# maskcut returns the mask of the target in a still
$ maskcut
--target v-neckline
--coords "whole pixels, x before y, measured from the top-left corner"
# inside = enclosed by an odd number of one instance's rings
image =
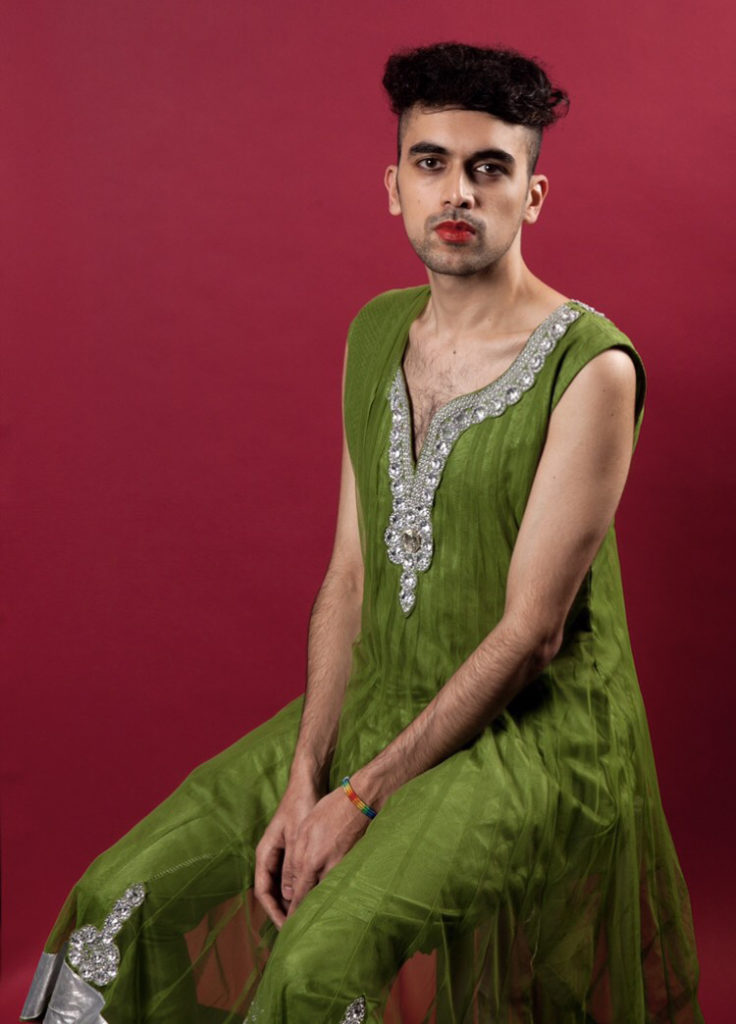
[[[436,493],[441,484],[445,466],[457,440],[469,430],[488,419],[496,419],[522,400],[544,368],[546,360],[570,326],[586,311],[602,316],[598,311],[576,299],[569,299],[556,308],[533,331],[509,367],[493,381],[475,391],[457,396],[434,412],[418,457],[414,458],[413,425],[403,365],[410,325],[421,309],[415,302],[402,330],[405,339],[387,396],[391,415],[388,456],[388,475],[392,500],[392,508],[384,535],[389,562],[401,567],[398,598],[403,613],[408,616],[415,604],[419,575],[427,571],[432,563],[434,548],[433,509]]]
[[[486,393],[503,386],[507,379],[513,378],[515,371],[537,339],[560,314],[563,309],[577,300],[568,299],[561,303],[533,329],[512,361],[502,373],[478,389],[457,395],[436,409],[430,418],[420,450],[416,452],[414,405],[410,392],[404,368],[404,361],[408,350],[410,327],[427,306],[432,293],[428,285],[427,290],[426,299],[418,310],[413,313],[404,333],[404,342],[399,355],[397,372],[394,377],[400,384],[406,404],[408,420],[409,456],[412,473],[416,475],[428,442],[432,436],[435,422],[450,415],[454,408],[472,399],[482,400]]]

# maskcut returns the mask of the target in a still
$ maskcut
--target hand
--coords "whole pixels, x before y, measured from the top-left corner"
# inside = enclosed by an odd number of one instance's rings
[[[364,833],[370,823],[370,819],[355,807],[340,788],[324,796],[302,821],[297,832],[295,843],[287,848],[282,874],[282,888],[290,900],[287,916],[291,916],[307,893],[342,859]]]
[[[256,897],[276,927],[280,929],[285,919],[291,897],[291,888],[284,886],[282,864],[286,864],[289,854],[293,851],[299,827],[318,802],[321,795],[315,784],[309,782],[299,783],[290,782],[274,815],[256,848],[254,891]]]

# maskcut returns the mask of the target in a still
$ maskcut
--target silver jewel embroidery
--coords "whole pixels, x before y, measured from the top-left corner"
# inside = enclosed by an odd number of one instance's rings
[[[257,992],[256,995],[251,1003],[250,1007],[243,1024],[256,1024],[263,1020],[263,1015],[257,1004]]]
[[[432,419],[415,468],[413,462],[409,403],[402,367],[398,368],[390,389],[391,428],[389,437],[388,472],[393,503],[384,538],[389,560],[402,568],[399,586],[399,603],[406,616],[415,606],[418,575],[430,567],[434,550],[431,512],[444,467],[455,442],[467,428],[488,418],[501,416],[510,405],[516,404],[532,386],[547,357],[581,312],[566,303],[559,307],[533,331],[519,355],[504,374],[479,391],[455,398],[440,409]],[[599,316],[603,314],[584,303],[574,300],[577,305]]]
[[[110,914],[106,917],[101,930],[90,924],[74,931],[70,936],[67,957],[69,963],[85,981],[90,981],[99,986],[107,985],[117,976],[120,959],[120,953],[113,940],[133,911],[142,904],[145,897],[145,889],[142,883],[136,883],[127,889],[122,897],[116,901]]]
[[[244,1024],[258,1024],[263,1021],[263,1015],[257,1004],[257,993],[256,996],[251,1004],[249,1011],[245,1019]]]
[[[366,1005],[365,998],[362,996],[353,1001],[347,1008],[342,1018],[340,1019],[339,1024],[364,1024],[366,1017]],[[245,1019],[244,1024],[259,1024],[263,1019],[263,1011],[257,1006],[258,998],[257,993],[255,998],[251,1004],[250,1009]]]
[[[352,1002],[348,1007],[344,1015],[338,1024],[364,1024],[366,1013],[366,1005],[365,998],[361,996]]]

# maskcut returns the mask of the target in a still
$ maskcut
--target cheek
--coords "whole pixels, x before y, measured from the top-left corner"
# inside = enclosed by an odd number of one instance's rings
[[[402,204],[405,220],[416,225],[424,222],[428,214],[426,206],[419,197],[413,196],[409,201]]]
[[[518,225],[525,215],[527,206],[526,201],[526,194],[520,196],[516,193],[509,193],[497,196],[493,208],[497,216],[512,225]]]

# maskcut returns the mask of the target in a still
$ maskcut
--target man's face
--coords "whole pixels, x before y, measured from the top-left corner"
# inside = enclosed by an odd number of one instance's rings
[[[530,130],[523,126],[509,124],[486,113],[455,108],[423,108],[416,106],[407,113],[399,165],[387,168],[385,176],[391,214],[403,216],[406,233],[416,253],[432,272],[466,277],[496,265],[513,247],[519,248],[521,224],[535,222],[547,191],[547,179],[542,175],[528,175]]]

